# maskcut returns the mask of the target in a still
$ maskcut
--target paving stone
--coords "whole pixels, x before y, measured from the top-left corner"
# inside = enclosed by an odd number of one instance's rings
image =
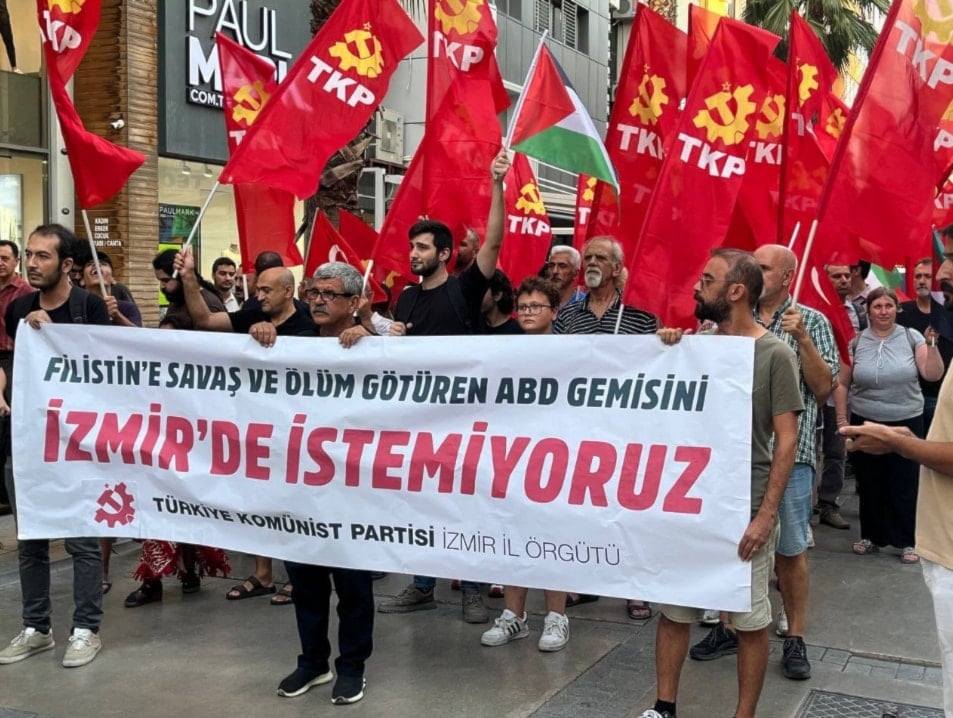
[[[912,664],[905,664],[901,663],[898,669],[896,677],[901,680],[916,681],[923,681],[926,667]]]
[[[943,681],[942,670],[937,667],[925,667],[924,673],[923,682],[935,685],[942,685]]]
[[[844,666],[843,671],[846,673],[861,675],[865,675],[866,676],[870,674],[871,666],[865,664],[857,663],[850,661]]]
[[[829,648],[824,653],[820,660],[824,662],[836,664],[842,666],[846,665],[851,656],[850,652],[831,648]]]

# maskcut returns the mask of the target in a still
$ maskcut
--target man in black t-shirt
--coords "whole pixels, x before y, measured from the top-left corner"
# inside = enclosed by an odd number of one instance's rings
[[[110,325],[107,307],[102,299],[70,285],[70,275],[80,243],[72,232],[57,223],[38,227],[29,237],[24,254],[28,283],[39,291],[12,300],[5,313],[5,329],[14,342],[22,318],[34,331],[49,323]],[[19,540],[18,546],[22,604],[23,629],[0,653],[0,665],[14,663],[54,647],[51,626],[49,539]],[[94,538],[66,538],[65,546],[73,561],[73,578],[74,608],[72,629],[63,661],[64,667],[79,667],[93,660],[101,648],[99,633],[102,616],[102,558],[98,541]],[[13,477],[8,475],[8,492],[15,508],[16,502]]]
[[[452,233],[445,224],[430,220],[417,221],[409,230],[411,270],[421,278],[420,284],[407,286],[399,296],[395,309],[395,321],[390,330],[392,335],[455,335],[480,334],[482,326],[482,302],[495,271],[504,233],[503,178],[511,165],[504,149],[500,151],[491,167],[492,195],[485,242],[479,250],[475,261],[457,277],[449,277],[447,265],[452,253]],[[378,610],[383,613],[402,613],[435,608],[434,593],[436,578],[415,575],[413,582],[396,597],[380,604]],[[463,618],[467,623],[484,623],[488,621],[488,613],[477,583],[461,581]]]
[[[390,333],[402,336],[480,334],[482,325],[482,302],[492,276],[495,271],[503,237],[503,189],[502,180],[510,163],[504,151],[495,158],[492,168],[493,186],[490,213],[488,219],[486,240],[477,254],[476,261],[456,277],[450,277],[447,266],[453,251],[453,239],[450,229],[443,223],[431,220],[420,220],[409,229],[411,271],[421,278],[420,284],[407,286],[398,298],[395,310],[395,322]]]
[[[177,254],[174,266],[181,276],[188,311],[197,329],[209,331],[248,333],[265,347],[273,346],[277,335],[294,336],[315,328],[309,313],[300,311],[294,300],[295,282],[290,270],[280,267],[266,269],[258,277],[256,285],[256,295],[259,307],[224,313],[211,313],[202,299],[194,269],[191,248]]]
[[[247,333],[266,348],[274,346],[277,336],[296,336],[315,328],[309,312],[302,313],[294,301],[295,283],[292,273],[284,267],[272,267],[261,271],[257,278],[256,289],[257,307],[230,312],[211,313],[202,296],[190,248],[175,254],[174,269],[179,272],[187,309],[196,329],[208,331]],[[255,572],[226,593],[227,600],[238,600],[275,593],[271,557],[255,556]],[[271,601],[277,605],[293,602],[291,584],[286,584]]]

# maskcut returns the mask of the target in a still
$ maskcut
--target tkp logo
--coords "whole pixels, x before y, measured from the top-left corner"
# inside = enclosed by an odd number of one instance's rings
[[[594,189],[598,179],[594,177],[588,177],[586,183],[582,197],[583,201],[590,203],[594,201]]]
[[[370,32],[369,22],[363,29],[356,29],[344,34],[344,40],[335,43],[328,51],[331,56],[337,58],[339,68],[342,72],[353,69],[359,74],[370,79],[374,79],[382,73],[383,67],[382,47],[378,38]]]
[[[846,116],[839,107],[834,109],[827,119],[825,126],[825,132],[831,137],[835,139],[839,138],[843,130],[846,123]]]
[[[232,120],[250,127],[257,118],[259,113],[270,98],[270,94],[265,91],[262,80],[256,80],[250,84],[244,85],[235,92],[233,99],[236,104],[232,112]]]
[[[101,507],[96,511],[94,519],[98,523],[106,523],[111,529],[117,525],[124,526],[132,522],[135,515],[134,498],[127,490],[125,483],[120,482],[112,490],[107,483],[105,489],[99,497],[96,503]]]
[[[546,211],[537,186],[534,182],[528,182],[520,190],[520,195],[516,202],[516,209],[521,211],[527,215],[531,214],[544,215]]]
[[[744,140],[749,124],[749,119],[757,108],[751,97],[754,91],[751,84],[736,87],[732,91],[727,83],[722,90],[706,98],[705,103],[707,109],[700,110],[692,120],[695,127],[706,130],[707,142],[713,142],[720,139],[725,145],[740,144]]]
[[[84,4],[87,0],[49,0],[48,6],[50,10],[58,9],[65,14],[75,14],[81,12]]]
[[[813,92],[819,88],[817,77],[819,72],[817,67],[813,65],[805,63],[797,62],[797,71],[799,76],[798,95],[799,103],[802,104],[808,100]]]
[[[783,121],[785,110],[785,98],[783,94],[769,94],[762,104],[760,114],[756,123],[756,131],[759,139],[767,140],[780,137],[783,129]]]
[[[917,0],[913,5],[913,13],[921,20],[922,36],[928,41],[946,45],[953,41],[953,0]]]
[[[629,109],[630,115],[637,118],[645,125],[655,125],[662,114],[664,108],[670,101],[665,91],[666,87],[666,80],[658,75],[650,74],[646,71],[641,79],[638,89],[638,94],[633,101]]]
[[[478,29],[481,19],[480,7],[484,5],[484,0],[437,0],[434,11],[435,17],[440,24],[443,34],[448,36],[452,33],[462,36],[471,34]]]

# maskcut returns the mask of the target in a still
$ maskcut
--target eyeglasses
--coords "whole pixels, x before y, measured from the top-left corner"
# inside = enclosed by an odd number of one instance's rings
[[[553,309],[553,305],[546,305],[534,303],[532,304],[520,304],[516,306],[517,313],[535,315],[540,314],[543,309]]]
[[[325,302],[329,302],[337,298],[348,298],[354,295],[326,290],[321,290],[310,288],[306,290],[306,297],[313,300],[319,298]]]

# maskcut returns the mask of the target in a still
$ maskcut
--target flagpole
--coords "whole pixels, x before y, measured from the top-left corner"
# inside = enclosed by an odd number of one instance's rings
[[[366,264],[362,284],[362,297],[365,295],[369,280],[369,276],[371,272],[373,267],[374,261],[373,259],[369,259]]]
[[[91,253],[92,260],[94,264],[99,282],[103,299],[108,296],[102,275],[101,268],[94,242],[87,211],[84,207],[81,212]]]
[[[804,252],[801,260],[801,264],[798,271],[797,283],[793,294],[792,301],[796,304],[800,295],[803,281],[806,270],[808,260],[815,236],[819,221],[815,218],[812,223],[807,239]]]
[[[800,225],[800,221],[796,222],[790,239],[788,245],[788,249],[792,251],[794,247],[797,237],[799,233]]]
[[[524,86],[517,100],[511,119],[503,145],[504,150],[509,150],[515,126],[515,121],[520,115],[525,99],[526,91],[525,93],[526,86],[524,81]],[[548,29],[542,33],[539,44],[536,50],[527,74],[527,79],[532,78],[541,55],[545,40],[549,32]]]
[[[200,209],[200,210],[185,242],[182,246],[180,251],[185,252],[190,247],[201,221],[205,214],[215,193],[220,185],[220,181],[216,180],[211,187],[209,193]],[[177,278],[179,273],[177,269],[173,271],[172,278]]]

